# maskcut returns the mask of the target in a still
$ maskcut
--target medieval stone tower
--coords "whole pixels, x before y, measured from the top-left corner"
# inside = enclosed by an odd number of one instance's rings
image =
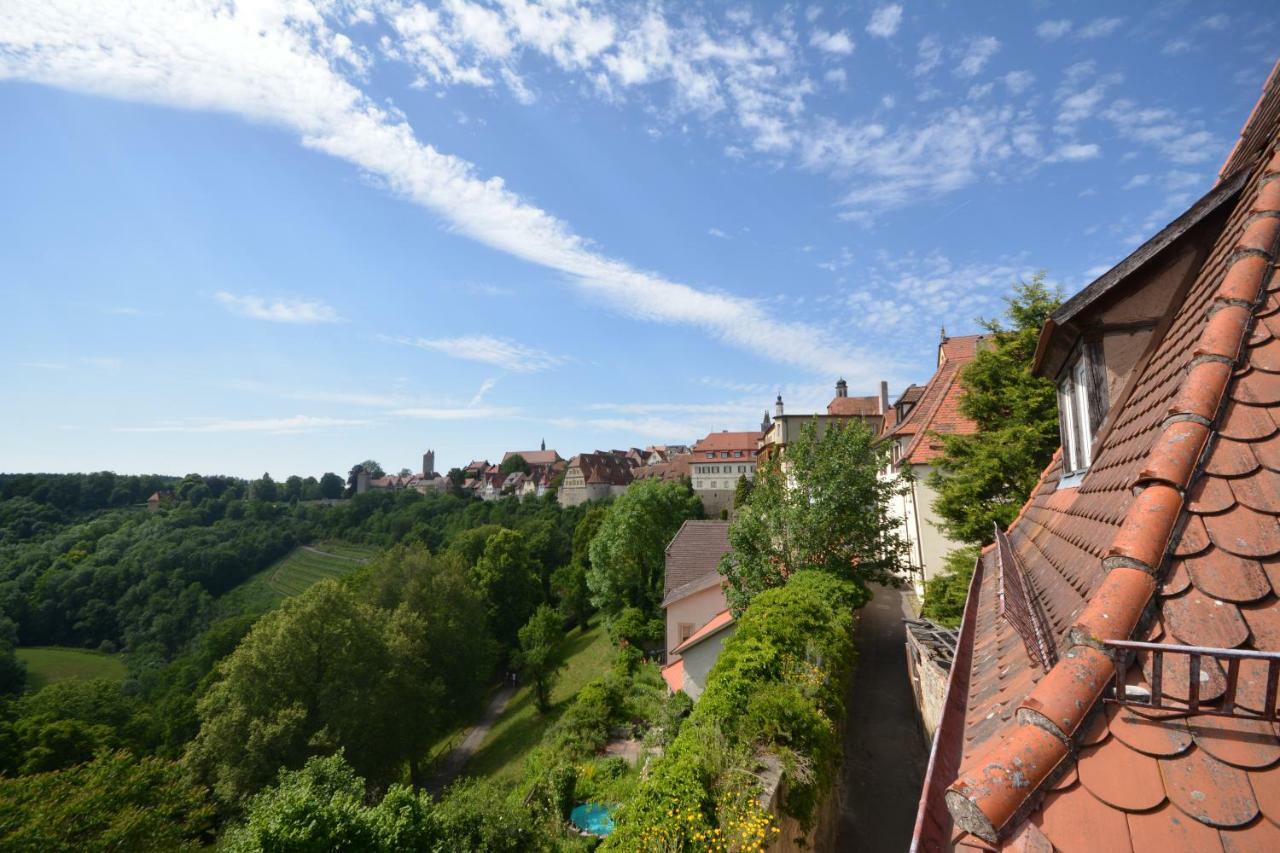
[[[427,450],[423,455],[423,459],[422,474],[425,479],[432,479],[435,473],[434,462],[434,450]]]

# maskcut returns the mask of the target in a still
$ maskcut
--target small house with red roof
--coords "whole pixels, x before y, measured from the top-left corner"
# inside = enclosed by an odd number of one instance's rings
[[[887,406],[881,440],[890,442],[890,463],[887,476],[908,474],[907,491],[895,499],[892,509],[902,526],[901,533],[910,544],[909,558],[914,584],[922,592],[924,581],[942,573],[946,554],[961,545],[946,536],[933,509],[936,493],[928,481],[935,461],[942,453],[941,435],[973,433],[977,426],[959,411],[964,389],[959,380],[960,370],[975,358],[981,343],[981,335],[943,337],[938,346],[936,371],[924,386],[910,385],[891,406]]]
[[[1215,186],[1175,220],[1057,310],[1043,328],[1033,370],[1058,384],[1062,443],[1016,520],[983,552],[976,565],[951,669],[946,703],[931,754],[911,849],[1094,852],[1280,850],[1280,739],[1277,735],[1277,685],[1280,681],[1280,285],[1275,269],[1280,238],[1280,70],[1277,64]]]
[[[663,676],[672,692],[682,690],[696,700],[705,687],[707,675],[718,656],[722,644],[732,632],[733,622],[723,589],[726,578],[719,572],[720,560],[731,550],[728,537],[729,522],[690,520],[685,522],[666,548],[663,609],[665,613],[667,658]]]

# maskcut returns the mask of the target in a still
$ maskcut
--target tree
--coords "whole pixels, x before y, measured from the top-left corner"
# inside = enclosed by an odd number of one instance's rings
[[[532,686],[539,710],[545,713],[550,707],[551,689],[565,665],[561,648],[563,633],[561,618],[553,608],[543,603],[534,613],[527,623],[518,630],[519,650],[516,660],[521,677]]]
[[[99,751],[129,748],[136,752],[149,751],[155,740],[151,716],[139,700],[124,693],[119,683],[105,679],[80,680],[68,679],[47,686],[23,697],[16,703],[13,733],[20,756],[19,772],[26,774],[57,770],[91,760]]]
[[[471,570],[471,577],[484,599],[489,624],[495,638],[504,652],[509,652],[517,647],[519,629],[542,601],[542,589],[536,565],[521,534],[513,530],[501,529],[489,537],[482,555]]]
[[[921,616],[948,627],[957,628],[961,623],[971,581],[980,550],[977,546],[967,546],[950,552],[945,559],[946,571],[926,580],[921,612]]]
[[[401,674],[410,681],[404,689],[411,690],[415,682],[440,685],[436,700],[415,715],[412,729],[399,735],[406,743],[411,782],[419,784],[418,756],[425,754],[431,741],[453,724],[472,715],[480,705],[496,661],[496,648],[488,630],[484,603],[458,557],[452,554],[432,555],[423,545],[392,548],[375,559],[367,568],[362,591],[366,600],[383,611],[406,607],[422,619],[425,630],[420,658]],[[412,660],[408,649],[399,659]]]
[[[457,495],[461,495],[462,491],[462,486],[466,478],[465,472],[460,468],[454,467],[449,470],[446,476],[449,482],[449,490],[451,494]]]
[[[27,673],[26,664],[16,656],[17,639],[17,628],[14,622],[6,616],[0,616],[0,697],[21,694],[26,685]]]
[[[959,374],[964,393],[960,403],[961,412],[978,425],[974,434],[940,436],[944,451],[928,481],[937,494],[934,507],[949,538],[978,545],[991,542],[993,526],[1008,527],[1029,495],[1059,444],[1056,390],[1053,381],[1030,374],[1041,327],[1061,301],[1059,292],[1046,286],[1043,273],[1038,273],[1028,282],[1018,282],[1007,302],[1007,327],[996,320],[982,322],[990,335],[989,342]]]
[[[590,591],[587,585],[586,570],[581,563],[574,561],[569,564],[556,569],[551,576],[551,587],[561,616],[570,626],[585,625],[592,612],[590,602]]]
[[[290,502],[295,502],[301,500],[303,496],[304,481],[299,475],[291,475],[286,480],[283,489],[283,500]]]
[[[453,538],[448,547],[448,551],[459,557],[465,567],[469,569],[477,563],[483,554],[490,538],[504,529],[500,524],[484,524],[462,531]]]
[[[568,562],[571,554],[571,541],[556,522],[554,517],[541,516],[531,520],[522,526],[521,531],[525,538],[532,556],[538,564],[539,574],[543,586],[544,598],[550,600],[552,592],[551,577],[554,570]]]
[[[508,475],[517,472],[528,474],[530,470],[530,465],[521,454],[515,453],[504,459],[499,468],[500,472],[504,475]]]
[[[385,472],[381,465],[376,461],[368,458],[357,466],[362,468],[368,473],[371,478],[380,478],[385,476]]]
[[[661,602],[665,575],[665,548],[685,520],[703,517],[702,502],[686,485],[649,479],[635,483],[612,504],[589,545],[590,567],[587,574],[587,582],[592,594],[591,603],[611,618],[626,607],[637,607],[647,615],[657,616]]]
[[[321,498],[332,500],[342,498],[344,487],[344,481],[340,476],[332,472],[327,472],[322,475],[319,484]]]
[[[232,654],[218,665],[218,678],[196,705],[202,726],[186,753],[187,762],[223,802],[233,805],[271,780],[279,768],[300,768],[310,756],[344,750],[355,769],[376,782],[389,782],[404,759],[405,727],[431,710],[420,703],[439,698],[434,684],[405,686],[417,659],[425,653],[421,618],[399,610],[392,614],[363,603],[335,581],[326,580],[261,618]]]
[[[137,759],[125,751],[101,753],[92,760],[64,770],[14,778],[0,777],[0,848],[7,850],[162,851],[203,849],[210,840],[213,814],[206,790],[189,782],[180,765],[154,758]]]
[[[900,482],[881,478],[887,447],[876,445],[871,431],[859,421],[829,425],[819,439],[815,420],[803,425],[800,436],[786,447],[784,454],[770,458],[756,473],[755,485],[745,507],[739,509],[728,534],[732,550],[719,564],[730,585],[726,596],[735,613],[741,613],[753,597],[767,589],[782,586],[797,571],[817,568],[863,585],[870,581],[888,581],[901,566],[907,546],[889,512],[890,500],[903,489]]]
[[[753,486],[753,481],[744,475],[739,477],[735,490],[733,505],[735,509],[739,509],[746,505],[751,493]]]
[[[279,499],[279,495],[278,486],[268,473],[264,473],[262,478],[253,482],[251,485],[250,494],[252,499],[267,502],[273,502]]]
[[[244,823],[231,829],[221,847],[232,853],[268,853],[272,851],[311,851],[346,850],[391,851],[436,849],[437,834],[432,817],[430,795],[416,794],[403,786],[393,785],[379,804],[370,807],[365,804],[366,781],[358,776],[340,753],[326,757],[313,757],[299,770],[281,770],[276,783],[250,799]]]

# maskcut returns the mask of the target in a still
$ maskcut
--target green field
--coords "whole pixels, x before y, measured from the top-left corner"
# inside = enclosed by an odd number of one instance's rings
[[[604,628],[598,624],[585,631],[575,629],[564,639],[567,666],[552,691],[552,709],[544,715],[538,712],[531,688],[523,687],[517,691],[479,749],[464,768],[463,775],[486,777],[513,784],[521,779],[525,757],[540,741],[547,728],[560,717],[586,683],[601,676],[608,670],[612,653],[612,645]]]
[[[221,608],[225,614],[263,611],[273,607],[285,598],[299,594],[320,580],[340,577],[358,568],[378,551],[375,547],[330,541],[296,548],[283,558],[228,593],[221,600]]]
[[[47,684],[68,679],[82,679],[105,678],[119,681],[126,673],[125,665],[118,657],[98,652],[65,647],[19,647],[16,652],[18,658],[26,663],[28,670],[28,688],[34,691]]]

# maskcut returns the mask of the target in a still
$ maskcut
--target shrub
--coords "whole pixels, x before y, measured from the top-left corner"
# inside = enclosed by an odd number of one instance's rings
[[[735,633],[726,641],[701,698],[675,736],[665,758],[655,764],[649,777],[616,812],[617,829],[605,842],[604,849],[683,849],[706,846],[709,840],[736,849],[754,845],[773,831],[771,818],[758,807],[759,784],[751,781],[761,750],[780,755],[789,785],[784,810],[804,823],[812,819],[816,806],[833,782],[840,755],[839,723],[844,713],[843,697],[855,655],[852,611],[866,602],[868,592],[850,581],[822,571],[805,571],[795,574],[786,585],[760,593],[738,619]]]
[[[948,627],[955,628],[959,626],[962,619],[969,587],[980,551],[975,545],[958,549],[949,553],[945,562],[948,571],[926,581],[921,616]]]

